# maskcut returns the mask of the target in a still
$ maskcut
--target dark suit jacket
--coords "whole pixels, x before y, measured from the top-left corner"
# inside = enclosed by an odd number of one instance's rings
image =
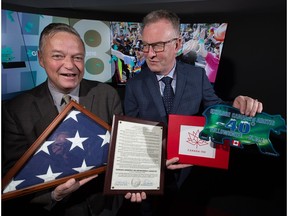
[[[2,114],[3,119],[2,124],[2,176],[6,173],[35,141],[58,114],[58,110],[54,104],[53,99],[48,88],[48,84],[47,81],[40,85],[22,94],[7,102],[3,105]],[[83,79],[80,84],[79,99],[79,103],[106,122],[111,125],[112,123],[113,114],[122,114],[122,107],[120,98],[116,90],[107,84],[105,84],[95,81],[90,81]],[[103,177],[97,177],[94,182],[95,186],[89,182],[90,188],[85,185],[84,189],[76,193],[78,197],[76,203],[81,203],[81,195],[89,197],[89,193],[93,191],[96,192],[90,187],[94,188],[98,187],[100,192],[102,189]],[[85,187],[87,187],[87,191],[84,192]],[[76,214],[75,210],[72,214]],[[100,207],[103,204],[99,204]]]
[[[215,93],[213,88],[209,81],[204,69],[202,68],[180,62],[177,62],[175,71],[176,75],[176,90],[172,109],[171,113],[182,115],[197,115],[202,104],[205,107],[223,102]],[[147,66],[146,68],[137,75],[128,81],[126,85],[124,107],[125,115],[146,119],[147,120],[163,122],[167,124],[168,122],[167,116],[161,95],[158,82],[155,73],[151,72]]]
[[[181,62],[177,62],[175,71],[176,75],[176,88],[172,111],[170,112],[173,114],[186,115],[193,115],[200,114],[200,108],[204,108],[219,103],[224,103],[215,93],[213,88],[209,81],[203,68],[198,67]],[[168,120],[156,75],[147,67],[127,82],[126,86],[124,104],[124,111],[125,115],[153,121],[164,122],[167,126]],[[149,202],[148,199],[142,203],[143,212],[156,211],[155,215],[160,214],[157,210],[163,213],[164,209],[169,209],[168,206],[172,206],[175,201],[172,201],[180,189],[182,184],[187,178],[193,168],[192,166],[181,170],[166,170],[165,174],[164,201],[161,203],[153,207],[144,207],[149,205],[145,202]],[[155,201],[150,202],[155,203]]]

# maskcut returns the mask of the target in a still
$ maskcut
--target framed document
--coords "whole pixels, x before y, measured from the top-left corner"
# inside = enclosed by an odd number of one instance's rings
[[[7,173],[2,180],[2,200],[10,199],[53,187],[65,182],[71,178],[80,179],[104,172],[106,168],[108,152],[111,126],[77,103],[72,100],[65,108],[53,121],[24,154]]]
[[[187,164],[191,164],[201,166],[205,166],[215,168],[228,169],[229,162],[230,148],[230,144],[229,140],[225,140],[223,144],[216,144],[210,141],[200,139],[199,134],[203,129],[205,124],[205,118],[202,116],[196,116],[174,115],[169,115],[168,131],[167,142],[167,158],[179,157],[179,163]]]
[[[164,173],[166,157],[166,129],[163,123],[143,120],[141,119],[124,116],[114,115],[111,133],[110,147],[109,150],[104,189],[104,194],[125,194],[128,192],[140,192],[144,191],[148,194],[163,194]]]

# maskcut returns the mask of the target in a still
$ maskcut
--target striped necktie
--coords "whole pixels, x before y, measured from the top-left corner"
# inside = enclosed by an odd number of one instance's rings
[[[71,96],[67,94],[64,94],[61,101],[60,108],[61,106],[61,111],[65,108],[68,103],[69,105],[69,103],[71,100]]]

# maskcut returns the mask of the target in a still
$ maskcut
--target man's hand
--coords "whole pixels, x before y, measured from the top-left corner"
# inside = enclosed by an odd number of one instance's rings
[[[192,166],[194,165],[188,164],[178,164],[179,158],[177,157],[173,157],[175,158],[172,158],[168,160],[166,160],[166,165],[167,169],[173,170],[178,169],[180,169]]]
[[[130,193],[130,192],[126,194],[125,197],[126,199],[130,199],[131,202],[139,202],[137,203],[141,202],[146,199],[146,194],[145,192],[137,193]]]
[[[247,96],[243,96],[239,95],[241,96],[236,97],[233,103],[233,107],[234,107],[240,110],[240,113],[244,115],[250,116],[252,117],[256,115],[256,113],[261,113],[263,109],[263,106],[261,102],[260,102],[256,99],[251,98]]]
[[[58,201],[62,200],[62,199],[78,189],[83,185],[90,181],[91,180],[97,177],[99,175],[95,175],[90,177],[79,180],[81,181],[76,181],[74,178],[70,179],[64,183],[58,186],[52,191],[51,196],[53,200]]]

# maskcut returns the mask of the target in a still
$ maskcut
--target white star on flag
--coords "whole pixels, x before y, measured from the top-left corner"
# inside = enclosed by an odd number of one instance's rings
[[[74,168],[73,168],[75,171],[82,172],[89,170],[95,166],[87,166],[85,160],[83,160],[83,162],[81,166],[82,167]]]
[[[17,186],[23,182],[25,180],[15,180],[17,181],[12,180],[8,186],[7,186],[3,192],[4,193],[11,191],[16,190],[16,186]]]
[[[80,111],[74,111],[76,110],[72,111],[69,113],[69,115],[63,120],[65,121],[70,118],[74,119],[77,123],[78,121],[76,115],[80,113]]]
[[[108,143],[109,143],[110,139],[110,132],[107,130],[105,135],[98,135],[99,137],[103,139],[103,141],[101,145],[101,147]]]
[[[56,141],[48,141],[44,142],[42,146],[41,146],[35,154],[35,155],[41,151],[46,152],[49,156],[50,154],[48,148],[49,145],[55,142]]]
[[[74,138],[65,138],[68,140],[72,142],[72,144],[70,150],[71,150],[76,147],[78,146],[79,147],[84,150],[83,143],[86,139],[88,139],[88,137],[86,138],[81,138],[79,135],[79,133],[78,130]]]
[[[44,181],[45,182],[53,180],[55,180],[57,176],[61,175],[62,173],[63,172],[57,173],[53,173],[51,167],[49,166],[46,174],[40,175],[36,175],[37,177],[43,179]]]

